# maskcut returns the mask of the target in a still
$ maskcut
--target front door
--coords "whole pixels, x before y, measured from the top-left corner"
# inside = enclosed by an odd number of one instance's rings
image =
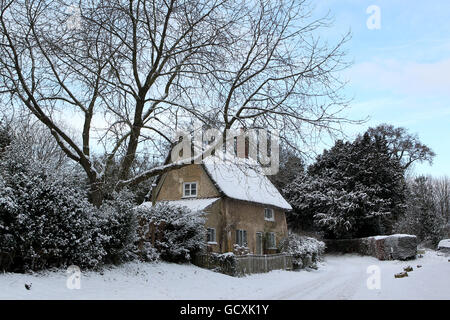
[[[263,253],[263,236],[262,232],[257,232],[256,235],[256,254],[262,255]]]

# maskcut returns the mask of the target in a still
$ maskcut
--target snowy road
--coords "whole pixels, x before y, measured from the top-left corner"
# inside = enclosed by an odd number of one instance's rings
[[[326,270],[314,272],[309,272],[311,279],[305,282],[300,280],[298,284],[283,290],[271,298],[276,299],[351,299],[362,289],[367,290],[366,282],[369,275],[366,273],[367,263],[354,263],[360,261],[353,258],[344,257],[327,257],[325,266]],[[348,263],[344,262],[348,259]]]
[[[310,272],[310,281],[300,281],[295,285],[282,290],[270,298],[277,299],[392,299],[450,299],[450,263],[447,258],[430,253],[426,257],[407,262],[395,261],[379,261],[374,258],[349,255],[337,256],[327,256],[325,266],[318,271]],[[367,283],[372,274],[367,272],[370,266],[378,267],[380,277],[379,288],[369,289]],[[401,272],[408,265],[414,268],[408,277],[399,279],[394,278],[394,274]],[[416,267],[421,264],[421,268]],[[369,280],[369,284],[374,283]]]
[[[91,272],[82,273],[80,290],[68,289],[66,285],[67,277],[64,271],[42,273],[30,275],[16,274],[0,274],[0,299],[245,299],[450,299],[450,257],[441,256],[429,250],[424,257],[409,262],[393,261],[379,261],[374,258],[351,255],[327,256],[319,270],[294,272],[284,271],[275,271],[265,274],[258,274],[240,278],[234,278],[190,265],[181,265],[165,263],[146,264],[142,263],[132,263],[106,270],[102,274]],[[372,275],[367,272],[367,268],[375,265],[380,274],[380,289],[371,289],[367,288],[367,279]],[[407,278],[395,279],[394,274],[402,271],[407,264],[414,268]],[[31,289],[27,290],[24,284],[31,284]]]

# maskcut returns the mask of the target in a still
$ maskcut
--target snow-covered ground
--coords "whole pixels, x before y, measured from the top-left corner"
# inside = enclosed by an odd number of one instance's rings
[[[412,261],[379,261],[375,258],[352,255],[328,255],[319,270],[294,272],[284,271],[275,271],[265,274],[258,274],[240,278],[234,278],[190,265],[181,265],[165,263],[132,263],[106,270],[101,274],[93,272],[83,273],[81,279],[81,289],[68,289],[66,285],[67,276],[64,271],[40,273],[32,275],[14,274],[0,274],[0,299],[450,299],[450,258],[433,251],[427,251],[423,257]],[[367,279],[375,275],[367,273],[367,267],[377,265],[380,272],[380,289],[367,289]],[[415,269],[405,278],[394,279],[394,274],[401,272],[408,264]],[[31,289],[27,290],[24,285],[31,283]]]

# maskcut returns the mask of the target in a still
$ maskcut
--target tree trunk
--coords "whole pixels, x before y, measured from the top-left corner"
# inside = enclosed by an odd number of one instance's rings
[[[90,186],[89,195],[89,200],[95,207],[99,208],[102,204],[104,199],[103,198],[104,196],[102,188],[102,182],[98,181],[93,181],[95,182],[91,182]]]

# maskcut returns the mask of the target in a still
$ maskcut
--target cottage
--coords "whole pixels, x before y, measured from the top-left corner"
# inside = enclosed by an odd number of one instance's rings
[[[292,209],[291,207],[260,169],[256,162],[251,159],[232,157],[225,160],[210,156],[200,164],[192,164],[176,170],[171,171],[161,176],[152,195],[154,201],[168,201],[174,204],[185,206],[194,210],[200,210],[206,212],[207,242],[209,251],[218,253],[231,252],[235,250],[236,246],[245,248],[249,253],[260,254],[266,254],[275,253],[279,242],[287,236],[287,227],[285,212]]]

